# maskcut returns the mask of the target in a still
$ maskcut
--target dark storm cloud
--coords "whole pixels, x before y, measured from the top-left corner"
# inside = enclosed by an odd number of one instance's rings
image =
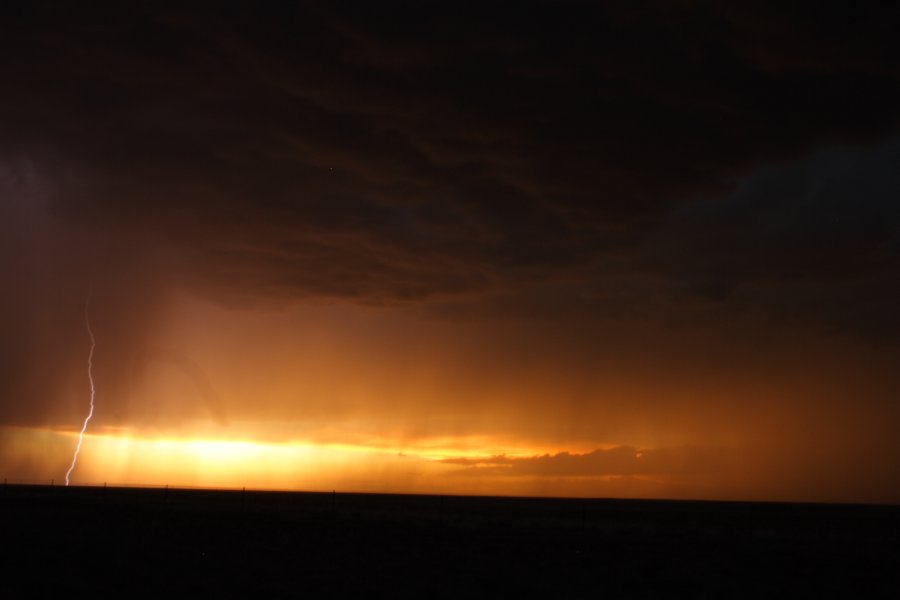
[[[636,244],[649,225],[664,217],[681,199],[726,189],[735,176],[761,163],[800,155],[820,143],[874,139],[895,125],[898,102],[897,63],[887,13],[866,15],[848,23],[843,14],[795,15],[764,7],[742,11],[697,2],[678,6],[532,3],[515,9],[399,5],[393,9],[361,3],[342,10],[281,5],[251,13],[228,7],[204,15],[143,10],[66,14],[32,11],[8,20],[3,45],[8,86],[0,102],[5,153],[25,153],[81,175],[80,189],[59,199],[58,211],[113,227],[133,227],[181,247],[190,277],[245,295],[327,295],[379,302],[483,290],[580,268],[615,248]],[[697,289],[712,297],[727,295],[728,285],[706,281]]]
[[[897,213],[889,199],[896,189],[891,146],[856,165],[815,158],[805,178],[754,173],[765,165],[802,161],[824,146],[872,144],[895,134],[900,100],[895,7],[794,13],[776,3],[723,8],[719,3],[520,3],[516,6],[361,2],[333,6],[280,3],[251,8],[217,2],[204,13],[137,2],[126,8],[10,8],[0,27],[0,67],[5,76],[0,102],[0,160],[3,171],[2,273],[11,291],[3,299],[6,317],[2,369],[16,392],[35,384],[28,355],[62,363],[50,348],[60,336],[80,348],[79,307],[89,280],[114,321],[109,336],[142,341],[158,316],[161,288],[174,284],[225,303],[247,305],[320,297],[425,308],[426,314],[656,318],[673,312],[721,311],[721,305],[782,315],[798,314],[853,331],[896,332],[879,321],[895,298]],[[151,342],[129,342],[138,356]],[[828,190],[810,188],[823,176]]]

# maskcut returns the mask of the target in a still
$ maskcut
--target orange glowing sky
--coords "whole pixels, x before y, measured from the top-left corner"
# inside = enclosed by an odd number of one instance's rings
[[[504,324],[427,321],[399,310],[327,304],[263,311],[230,310],[189,296],[175,295],[149,344],[202,366],[225,412],[211,408],[201,389],[177,361],[151,360],[138,370],[105,347],[101,312],[95,319],[97,406],[73,479],[74,483],[427,493],[811,500],[879,500],[885,473],[876,463],[860,473],[860,459],[878,460],[877,446],[890,436],[890,425],[844,404],[849,394],[873,395],[890,383],[871,378],[877,353],[843,362],[841,373],[827,372],[842,351],[842,346],[811,348],[807,340],[786,341],[773,357],[743,351],[698,357],[696,345],[678,331],[668,340],[657,334],[654,354],[610,327],[601,333],[615,343],[611,352],[578,358],[582,349],[547,339],[547,333]],[[6,427],[1,430],[3,471],[14,481],[58,482],[75,444],[78,420],[89,398],[85,368],[64,389],[56,423],[46,427]],[[760,361],[751,374],[744,372],[750,359]]]

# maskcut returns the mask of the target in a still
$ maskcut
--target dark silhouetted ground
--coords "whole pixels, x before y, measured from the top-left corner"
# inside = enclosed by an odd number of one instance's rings
[[[795,596],[813,594],[852,597],[900,597],[900,506],[872,506],[604,500],[576,500],[260,492],[22,486],[7,485],[0,492],[3,579],[2,596],[12,598],[78,591],[94,597],[171,594],[210,597],[286,596],[310,598],[415,596],[444,598],[544,596],[550,598],[686,597],[707,598]]]

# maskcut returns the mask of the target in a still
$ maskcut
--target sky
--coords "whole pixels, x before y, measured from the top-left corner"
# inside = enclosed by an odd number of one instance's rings
[[[95,382],[95,406],[72,483],[426,493],[900,503],[900,130],[900,55],[895,28],[900,7],[791,9],[780,3],[684,2],[401,3],[213,3],[187,8],[138,2],[122,7],[5,7],[0,27],[0,261],[0,476],[11,482],[59,483],[70,463]]]

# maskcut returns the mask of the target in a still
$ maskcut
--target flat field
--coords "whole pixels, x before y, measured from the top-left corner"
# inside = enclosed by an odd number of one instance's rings
[[[98,597],[185,595],[208,597],[405,597],[442,598],[543,596],[549,598],[712,598],[793,596],[900,597],[900,506],[889,506],[623,500],[595,500],[189,490],[152,488],[114,488],[5,485],[0,492],[0,534],[4,597],[43,596],[60,591]]]

